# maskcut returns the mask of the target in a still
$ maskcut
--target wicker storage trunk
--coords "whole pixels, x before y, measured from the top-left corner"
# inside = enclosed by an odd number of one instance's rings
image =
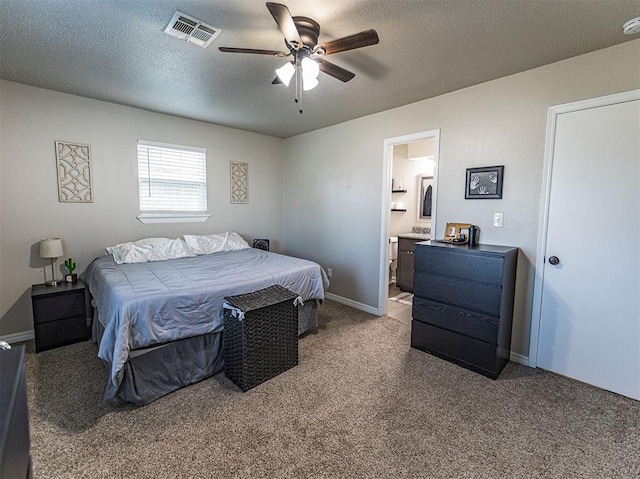
[[[223,333],[224,347],[225,375],[244,392],[274,377],[298,364],[298,331],[297,306],[293,303],[298,296],[282,286],[272,286],[262,290],[237,296],[227,297],[223,307],[224,315],[224,329]]]

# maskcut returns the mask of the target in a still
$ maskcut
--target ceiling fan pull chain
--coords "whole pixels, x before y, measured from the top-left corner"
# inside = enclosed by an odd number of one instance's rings
[[[299,112],[301,115],[303,111],[302,108],[302,94],[303,96],[301,66],[296,58],[296,96],[295,101],[297,105],[298,103],[299,108]]]
[[[300,66],[296,65],[295,78],[295,103],[298,104],[299,102],[299,67]]]
[[[302,76],[300,73],[299,78],[299,113],[302,114],[303,112],[303,95],[302,80]]]

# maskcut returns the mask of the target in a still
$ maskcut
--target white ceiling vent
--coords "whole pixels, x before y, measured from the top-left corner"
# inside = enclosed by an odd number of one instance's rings
[[[222,31],[222,30],[207,24],[180,12],[176,11],[173,17],[163,32],[176,37],[195,44],[203,48],[207,48]]]

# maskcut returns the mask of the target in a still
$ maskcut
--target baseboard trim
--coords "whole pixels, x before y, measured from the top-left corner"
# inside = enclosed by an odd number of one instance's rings
[[[529,357],[527,356],[522,355],[518,353],[511,351],[510,354],[510,361],[527,366],[529,366]]]
[[[382,317],[383,313],[377,309],[363,303],[357,302],[350,299],[339,296],[332,293],[326,293],[325,296],[328,299],[340,303],[371,314]]]
[[[15,333],[3,336],[0,336],[0,340],[12,344],[20,342],[27,341],[34,339],[35,335],[34,334],[34,330],[31,330],[22,332],[18,333]]]
[[[384,314],[377,309],[365,304],[358,302],[330,293],[326,293],[325,296],[328,299],[354,308],[377,316],[381,316]],[[527,366],[529,366],[529,357],[512,351],[510,353],[510,361]]]
[[[362,303],[358,302],[330,293],[326,293],[326,298],[330,300],[334,301],[377,316],[383,316],[377,309]],[[19,332],[3,336],[0,336],[0,340],[12,344],[34,339],[34,330]],[[522,365],[529,366],[529,357],[515,352],[511,351],[510,356],[511,361]]]

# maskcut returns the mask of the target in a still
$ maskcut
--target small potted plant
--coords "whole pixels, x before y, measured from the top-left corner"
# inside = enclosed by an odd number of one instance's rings
[[[69,260],[65,260],[64,264],[68,272],[65,276],[65,281],[68,283],[75,283],[77,280],[77,274],[73,273],[77,266],[75,262],[73,262],[72,258],[67,259]]]

